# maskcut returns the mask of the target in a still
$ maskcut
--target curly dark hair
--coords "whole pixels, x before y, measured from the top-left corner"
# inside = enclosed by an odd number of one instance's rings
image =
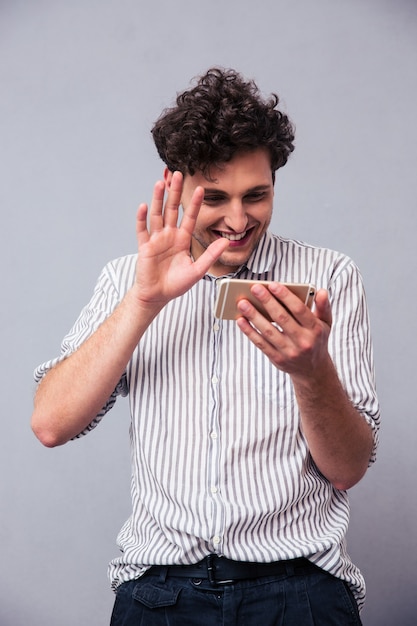
[[[273,177],[276,170],[284,165],[294,148],[294,128],[288,117],[277,109],[279,98],[275,93],[266,100],[261,97],[258,87],[253,80],[246,81],[240,74],[231,69],[212,68],[199,78],[195,87],[178,95],[176,101],[176,106],[164,110],[154,125],[151,132],[160,157],[171,171],[179,170],[184,174],[194,175],[198,170],[210,179],[210,166],[218,166],[229,161],[239,152],[249,151],[265,147],[270,152]]]

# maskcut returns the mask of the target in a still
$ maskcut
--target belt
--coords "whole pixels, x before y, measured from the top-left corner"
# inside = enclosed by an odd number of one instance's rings
[[[250,579],[268,576],[293,575],[295,573],[310,572],[316,567],[310,562],[304,558],[266,563],[242,562],[235,561],[215,555],[209,555],[201,561],[195,564],[187,565],[181,565],[153,566],[145,573],[149,575],[161,575],[164,577],[177,577],[207,579],[211,584],[216,585],[227,584],[239,580]]]

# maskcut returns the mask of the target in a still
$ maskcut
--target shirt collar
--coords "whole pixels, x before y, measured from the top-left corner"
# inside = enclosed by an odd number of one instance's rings
[[[275,247],[273,244],[273,236],[268,230],[262,237],[246,263],[245,266],[248,270],[254,274],[261,274],[265,273],[272,268],[272,267],[276,262],[276,252]]]

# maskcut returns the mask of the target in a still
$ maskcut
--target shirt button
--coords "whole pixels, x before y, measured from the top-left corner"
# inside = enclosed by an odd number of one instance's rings
[[[212,494],[216,494],[218,492],[218,488],[214,486],[211,487],[211,492]]]
[[[213,539],[213,543],[216,545],[220,544],[221,540],[222,539],[218,536],[214,536]]]
[[[211,378],[213,384],[217,384],[219,381],[218,377],[217,376],[213,376],[212,379]]]
[[[210,437],[214,440],[216,440],[218,436],[216,432],[213,431],[210,435]]]
[[[213,330],[215,331],[219,331],[220,327],[218,323],[215,323],[213,326]]]

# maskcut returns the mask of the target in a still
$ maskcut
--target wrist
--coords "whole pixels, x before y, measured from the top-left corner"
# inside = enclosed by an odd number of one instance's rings
[[[143,295],[143,291],[139,285],[136,282],[127,292],[123,300],[128,310],[134,315],[135,319],[149,319],[149,323],[155,318],[165,305],[165,302],[152,299],[148,299]]]
[[[326,388],[333,382],[340,384],[333,362],[329,354],[327,354],[320,363],[316,363],[310,367],[308,371],[298,372],[291,373],[291,377],[294,388],[305,395],[312,395],[316,396],[322,388]]]

